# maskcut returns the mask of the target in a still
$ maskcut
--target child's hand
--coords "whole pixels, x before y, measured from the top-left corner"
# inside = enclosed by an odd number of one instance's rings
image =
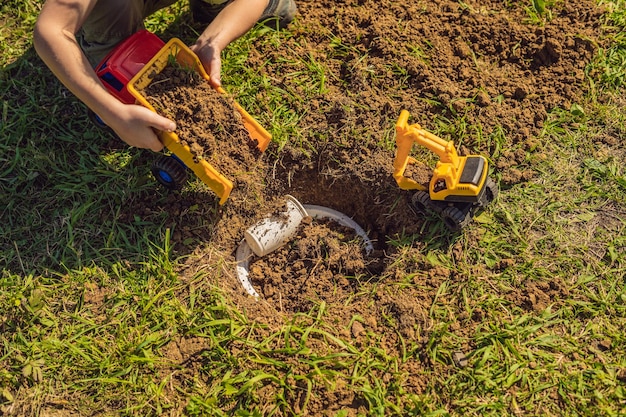
[[[198,56],[205,70],[210,75],[210,82],[213,87],[217,87],[221,86],[221,50],[210,44],[204,44],[196,43],[189,48]]]
[[[206,28],[200,35],[191,49],[199,58],[210,77],[210,83],[215,87],[221,86],[221,53],[230,43],[244,34],[258,21],[266,7],[268,6],[270,0],[231,0],[224,8]]]
[[[173,132],[177,125],[172,121],[142,106],[133,104],[124,104],[120,103],[121,107],[114,112],[111,120],[103,119],[106,124],[111,127],[120,138],[129,145],[139,148],[149,149],[156,152],[161,151],[164,147],[162,142],[158,138],[156,132],[161,131]]]

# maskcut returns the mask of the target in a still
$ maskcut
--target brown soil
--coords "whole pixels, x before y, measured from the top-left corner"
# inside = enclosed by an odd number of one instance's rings
[[[235,190],[244,190],[245,194],[261,198],[263,194],[258,178],[262,178],[267,169],[260,157],[261,152],[244,127],[242,115],[236,110],[233,99],[230,95],[219,93],[198,73],[189,68],[173,63],[168,65],[159,73],[152,80],[141,93],[156,111],[177,122],[176,134],[182,144],[188,146],[195,161],[205,160],[219,172],[233,182]],[[257,209],[258,203],[246,207],[247,211]]]
[[[315,220],[309,217],[303,220],[298,232],[290,242],[265,257],[255,257],[251,260],[249,268],[251,282],[265,300],[278,306],[287,313],[308,312],[313,308],[320,294],[332,293],[337,287],[348,296],[357,291],[358,280],[369,280],[374,274],[366,268],[372,260],[365,256],[362,239],[355,235],[354,230],[341,225],[332,220]]]
[[[464,117],[468,126],[480,126],[480,131],[466,132],[460,151],[489,155],[504,194],[508,186],[530,180],[535,169],[526,156],[541,149],[538,138],[548,112],[557,106],[567,109],[581,99],[585,86],[585,69],[602,37],[596,1],[559,2],[544,25],[529,24],[521,5],[497,0],[459,2],[451,0],[395,2],[367,0],[299,1],[299,16],[278,47],[260,42],[252,51],[247,64],[264,72],[270,81],[286,91],[283,104],[303,116],[298,125],[305,136],[279,150],[273,147],[249,161],[247,156],[229,154],[205,157],[216,163],[232,159],[236,164],[219,166],[237,184],[227,204],[217,209],[211,193],[182,193],[171,197],[169,217],[177,252],[191,255],[180,272],[184,280],[221,263],[208,261],[218,253],[228,261],[217,283],[250,318],[268,326],[258,329],[260,339],[293,317],[294,313],[307,312],[323,302],[326,316],[333,318],[331,330],[360,347],[373,338],[392,355],[402,356],[403,340],[424,344],[433,326],[429,312],[434,302],[448,304],[450,330],[465,341],[483,319],[480,306],[457,306],[460,295],[437,296],[444,282],[463,282],[467,277],[425,261],[420,251],[428,244],[419,240],[423,227],[435,227],[430,219],[419,218],[409,208],[410,193],[400,190],[391,177],[394,146],[380,147],[383,141],[393,144],[393,127],[401,109],[408,109],[414,121],[431,130],[434,117]],[[360,240],[334,222],[306,220],[294,240],[267,257],[250,260],[250,279],[261,296],[259,301],[247,295],[235,276],[235,253],[245,229],[273,211],[286,193],[304,203],[326,206],[347,214],[366,230],[376,250],[367,256]],[[235,119],[229,105],[223,118],[209,104],[218,100],[210,89],[201,88],[207,99],[189,96],[183,99],[189,106],[176,115],[181,137],[217,136],[211,153],[221,152],[237,127],[227,123]],[[560,283],[526,285],[522,281],[519,287],[506,290],[503,298],[521,301],[522,307],[534,312],[568,295]],[[336,389],[310,398],[309,415],[323,415],[342,408],[363,411],[364,404],[352,391]],[[429,382],[425,368],[434,366],[411,356],[395,372],[409,376],[402,382],[404,391],[419,394]],[[297,97],[308,96],[309,81],[293,78],[305,61],[321,63],[326,68],[324,85],[317,97],[304,103]],[[440,236],[450,247],[456,259],[464,259],[463,247],[481,238],[480,226],[470,227],[461,240]],[[490,267],[479,263],[470,274],[475,277],[495,276],[516,263],[510,258]],[[195,130],[183,133],[185,114]],[[263,89],[256,95],[261,107],[267,101]],[[413,235],[409,244],[391,244]],[[185,339],[177,345],[183,353]],[[247,140],[234,138],[240,145]],[[459,348],[470,352],[470,345]]]
[[[248,133],[244,128],[241,115],[235,110],[232,97],[219,93],[203,78],[196,72],[191,69],[175,65],[167,65],[141,93],[158,113],[177,121],[177,134],[183,144],[189,146],[195,160],[205,160],[229,177],[236,173],[238,169],[232,170],[232,166],[248,164],[257,160],[260,153],[248,139]]]

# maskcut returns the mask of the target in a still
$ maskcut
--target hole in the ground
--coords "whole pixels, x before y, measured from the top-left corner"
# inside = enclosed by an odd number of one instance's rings
[[[393,239],[400,235],[411,235],[419,232],[424,219],[418,218],[408,203],[409,193],[398,188],[390,174],[382,170],[366,179],[360,178],[356,175],[344,174],[340,175],[322,174],[312,170],[299,173],[291,179],[289,193],[295,197],[304,204],[312,204],[328,207],[345,214],[351,218],[366,231],[376,250],[387,251],[389,244],[389,238]]]
[[[245,263],[245,276],[256,293],[265,300],[278,306],[281,310],[293,313],[310,311],[313,305],[321,300],[347,299],[369,287],[388,274],[387,268],[393,261],[399,236],[411,236],[419,233],[423,223],[409,206],[406,192],[399,189],[390,175],[382,167],[364,180],[355,174],[345,173],[332,175],[320,173],[315,170],[299,170],[297,175],[292,175],[284,193],[292,195],[306,207],[312,205],[325,207],[349,217],[364,231],[371,245],[368,252],[364,240],[360,239],[354,228],[347,227],[332,220],[313,219],[301,225],[296,236],[275,251],[262,257],[255,256],[248,251]]]

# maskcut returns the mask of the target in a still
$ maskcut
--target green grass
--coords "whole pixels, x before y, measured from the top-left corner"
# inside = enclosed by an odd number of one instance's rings
[[[425,227],[420,234],[389,237],[398,264],[407,271],[403,277],[388,277],[389,284],[356,281],[355,298],[408,287],[435,294],[427,311],[432,327],[422,334],[426,321],[415,323],[415,337],[397,332],[397,350],[381,344],[381,335],[368,330],[367,343],[357,344],[340,334],[323,301],[278,327],[261,323],[230,302],[218,285],[230,267],[216,254],[206,255],[206,268],[183,280],[178,274],[186,259],[174,257],[170,237],[177,227],[167,222],[168,195],[155,186],[147,168],[151,155],[110,142],[110,136],[93,128],[82,104],[70,95],[38,60],[31,47],[31,32],[41,1],[11,0],[2,4],[0,38],[0,218],[0,415],[54,415],[58,409],[83,415],[158,415],[223,416],[305,415],[307,406],[347,386],[354,392],[354,407],[366,415],[441,416],[563,415],[613,416],[626,415],[626,173],[622,140],[626,131],[623,94],[626,54],[624,35],[626,4],[618,0],[604,2],[614,25],[623,29],[587,68],[593,86],[582,104],[550,114],[536,148],[524,157],[534,171],[533,180],[504,189],[494,207],[476,219],[482,226],[466,232],[475,239],[447,238],[440,227]],[[246,55],[259,39],[278,46],[287,32],[276,33],[261,27],[250,32],[224,53],[224,84],[273,134],[279,153],[287,142],[310,154],[331,137],[323,132],[306,134],[299,129],[304,102],[325,92],[333,73],[312,55],[300,63],[287,50],[275,65],[294,70],[285,76],[292,83],[278,86],[259,68],[246,67]],[[505,152],[504,133],[483,137],[479,126],[468,126],[462,115],[435,121],[442,134],[478,137],[477,145],[495,158]],[[150,18],[148,28],[166,35],[184,27],[182,38],[195,36],[185,24],[184,1]],[[526,2],[533,23],[545,19],[553,2]],[[393,145],[393,131],[362,132],[388,151]],[[420,395],[409,392],[414,372],[429,378]],[[335,38],[329,40],[333,56],[356,52]],[[149,195],[158,211],[130,211]],[[546,299],[528,299],[527,288],[541,288]],[[459,352],[466,354],[467,366],[452,367]],[[473,332],[462,332],[478,317],[482,320]],[[195,344],[194,355],[183,349],[182,342]],[[392,324],[398,319],[391,310],[383,318]],[[568,297],[550,298],[553,289]],[[349,325],[366,320],[356,314]],[[418,45],[413,53],[428,58]],[[477,275],[475,265],[487,265]]]

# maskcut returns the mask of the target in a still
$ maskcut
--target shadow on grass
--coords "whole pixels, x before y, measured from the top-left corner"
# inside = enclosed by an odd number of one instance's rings
[[[151,177],[150,166],[157,155],[149,151],[130,148],[113,135],[98,128],[89,119],[86,107],[59,82],[31,48],[17,60],[0,70],[0,89],[2,97],[2,112],[0,128],[0,198],[4,203],[1,210],[0,237],[0,265],[13,274],[52,274],[96,264],[104,266],[122,261],[135,262],[144,260],[155,247],[163,247],[166,235],[175,235],[179,229],[211,229],[219,216],[216,198],[209,190],[194,185],[179,192],[167,191]],[[210,233],[186,233],[185,242],[178,242],[177,248],[181,253],[205,240]]]

